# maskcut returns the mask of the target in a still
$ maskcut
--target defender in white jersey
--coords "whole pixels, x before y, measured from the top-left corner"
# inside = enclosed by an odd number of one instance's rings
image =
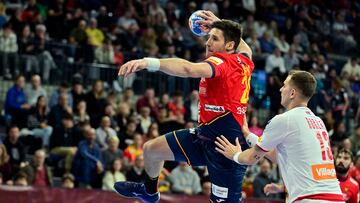
[[[273,161],[277,161],[281,172],[284,183],[288,193],[287,203],[330,202],[344,202],[344,201],[336,175],[333,158],[331,151],[329,137],[323,121],[312,112],[306,105],[316,89],[316,81],[313,75],[305,71],[293,71],[290,72],[281,89],[281,104],[288,110],[284,113],[276,116],[270,120],[265,129],[262,136],[258,139],[254,134],[250,133],[246,125],[242,127],[248,143],[252,148],[242,151],[238,140],[235,140],[235,145],[232,144],[223,136],[218,137],[216,143],[217,147],[216,150],[228,158],[233,160],[238,163],[251,165],[254,164],[265,155]]]

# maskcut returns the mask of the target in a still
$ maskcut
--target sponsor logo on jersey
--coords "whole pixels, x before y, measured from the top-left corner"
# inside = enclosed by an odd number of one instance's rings
[[[206,104],[204,106],[205,111],[221,112],[221,113],[225,112],[225,110],[224,106],[218,106]]]
[[[208,61],[218,66],[219,65],[223,63],[223,60],[217,57],[212,56],[207,59],[205,60]]]
[[[335,179],[336,177],[336,173],[333,162],[330,164],[321,164],[313,165],[311,166],[313,175],[313,178],[316,180],[320,180]]]

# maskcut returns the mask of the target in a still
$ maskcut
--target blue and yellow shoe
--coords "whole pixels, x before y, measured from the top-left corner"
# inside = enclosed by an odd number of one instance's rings
[[[117,182],[114,184],[114,188],[117,193],[122,196],[129,198],[136,198],[141,200],[145,202],[146,203],[158,203],[160,199],[160,193],[158,192],[154,194],[149,194],[146,192],[145,185],[142,183],[130,182],[124,181],[120,181],[122,182]]]

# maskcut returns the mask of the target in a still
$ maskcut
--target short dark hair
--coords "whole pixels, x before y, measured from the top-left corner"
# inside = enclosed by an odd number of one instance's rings
[[[227,20],[219,20],[221,21],[216,21],[211,25],[211,29],[214,28],[216,28],[222,30],[224,36],[225,42],[227,42],[234,41],[235,43],[234,48],[235,50],[238,46],[240,42],[240,38],[242,37],[242,27],[240,24],[233,21]]]
[[[347,154],[350,156],[352,162],[354,160],[353,157],[353,156],[352,152],[343,148],[339,150],[337,154],[338,154],[338,155],[342,153]],[[335,160],[337,158],[336,156]]]
[[[301,91],[303,96],[309,99],[313,96],[314,93],[316,88],[317,82],[314,76],[310,73],[306,71],[294,70],[293,70],[289,72],[289,76],[291,76],[291,81],[290,79],[291,84],[295,86],[297,89]]]

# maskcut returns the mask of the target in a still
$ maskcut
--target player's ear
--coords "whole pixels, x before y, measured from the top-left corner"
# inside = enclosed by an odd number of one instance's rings
[[[296,91],[297,90],[293,88],[291,91],[291,95],[290,93],[291,98],[294,98]]]
[[[235,50],[235,42],[233,41],[229,41],[231,42],[227,42],[225,46],[226,51],[228,51],[228,52],[232,50]]]

